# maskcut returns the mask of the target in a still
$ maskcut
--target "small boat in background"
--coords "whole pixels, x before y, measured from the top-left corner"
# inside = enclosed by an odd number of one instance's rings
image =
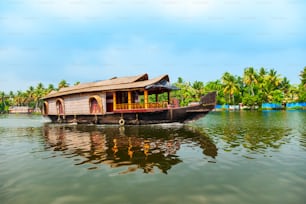
[[[142,75],[126,77],[116,77],[106,80],[87,83],[82,83],[74,86],[62,88],[58,91],[53,91],[43,98],[44,102],[43,115],[49,117],[52,122],[71,123],[83,123],[131,125],[166,123],[179,122],[186,122],[196,120],[204,116],[214,109],[216,102],[216,92],[212,92],[202,96],[199,102],[186,107],[179,107],[178,102],[170,99],[170,92],[179,89],[171,85],[169,79],[169,75],[163,75],[157,78],[149,79],[147,73]],[[155,97],[155,102],[149,102],[149,97]],[[158,99],[161,95],[167,99],[163,101]]]

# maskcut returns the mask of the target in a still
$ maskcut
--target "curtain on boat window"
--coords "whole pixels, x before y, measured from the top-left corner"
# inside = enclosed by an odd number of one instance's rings
[[[63,99],[58,99],[56,102],[56,106],[57,114],[62,115],[64,114],[64,104]]]
[[[102,111],[102,101],[100,97],[98,96],[93,96],[91,97],[90,97],[89,101],[89,105],[90,113],[93,114],[101,113]]]

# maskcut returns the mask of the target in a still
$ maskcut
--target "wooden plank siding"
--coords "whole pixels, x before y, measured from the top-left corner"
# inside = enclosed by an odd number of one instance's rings
[[[101,98],[102,104],[102,113],[100,114],[105,114],[106,108],[106,94],[104,93],[89,93],[85,94],[81,94],[71,95],[60,97],[63,99],[64,103],[64,115],[75,115],[86,114],[90,114],[89,99],[94,96],[98,96]],[[48,101],[49,111],[48,109],[48,114],[53,115],[57,115],[58,113],[57,114],[56,101],[60,98],[52,98],[47,100]]]

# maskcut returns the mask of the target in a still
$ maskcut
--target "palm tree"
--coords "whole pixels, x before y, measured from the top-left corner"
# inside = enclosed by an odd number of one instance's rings
[[[225,102],[223,90],[223,86],[220,80],[214,80],[216,81],[211,81],[207,82],[205,86],[205,90],[210,91],[216,91],[217,93],[217,103],[220,104],[224,104]]]
[[[243,79],[244,83],[250,87],[250,91],[252,96],[254,96],[255,95],[254,90],[254,84],[255,86],[258,82],[258,77],[256,71],[253,67],[249,67],[244,70],[244,74]]]
[[[277,89],[281,82],[282,81],[279,75],[278,73],[277,75],[277,71],[273,69],[272,68],[269,72],[269,74],[267,76],[267,80],[272,87],[270,87],[272,90]]]
[[[40,106],[41,108],[42,102],[41,98],[45,95],[46,91],[43,84],[42,83],[38,83],[38,84],[35,89],[34,93],[34,97],[35,109],[39,108]]]
[[[264,77],[267,73],[266,69],[263,67],[261,67],[259,71],[259,76],[260,78],[264,78]]]
[[[26,101],[27,101],[27,97],[28,97],[26,93],[19,90],[18,89],[17,93],[14,98],[14,105],[21,106],[25,105]]]
[[[303,70],[304,71],[301,71],[299,76],[301,77],[301,86],[305,87],[306,89],[306,65]]]
[[[211,81],[206,83],[205,89],[209,91],[215,91],[220,92],[222,89],[222,84],[220,80],[215,80],[217,81]]]
[[[203,82],[199,81],[195,81],[192,85],[192,87],[195,91],[196,94],[195,99],[195,100],[199,100],[201,96],[205,94],[205,87]]]
[[[285,99],[289,99],[290,97],[289,98],[288,94],[290,87],[290,81],[286,78],[288,77],[284,77],[281,82],[280,84],[280,88],[283,93],[283,94],[285,97]]]
[[[234,95],[235,93],[239,92],[239,84],[238,86],[237,81],[235,77],[236,76],[231,75],[231,74],[227,72],[225,73],[224,73],[222,77],[222,81],[224,86],[224,91],[223,89],[224,94],[228,94],[229,96],[229,102],[233,101],[233,104],[235,104]]]
[[[0,113],[4,112],[5,110],[6,104],[6,100],[7,96],[6,96],[5,92],[1,91],[0,94],[1,105],[0,108]]]
[[[177,83],[182,84],[184,83],[184,81],[182,77],[178,77]]]
[[[65,81],[67,80],[61,80],[58,85],[58,90],[65,87],[68,87],[70,85]]]
[[[14,100],[15,95],[13,91],[10,91],[9,94],[9,100],[12,105]]]
[[[296,101],[298,98],[299,92],[299,88],[296,86],[292,85],[291,87],[290,85],[288,92],[290,100],[291,101]]]
[[[50,93],[50,92],[55,90],[55,88],[53,84],[49,84],[47,90],[46,89],[46,94]]]
[[[258,78],[258,84],[259,90],[262,90],[263,89],[263,85],[265,81],[267,73],[266,69],[263,67],[261,67],[259,71]]]
[[[26,93],[28,97],[27,96],[27,101],[28,105],[32,102],[36,101],[35,100],[34,97],[34,94],[35,90],[33,86],[30,86],[26,92]]]

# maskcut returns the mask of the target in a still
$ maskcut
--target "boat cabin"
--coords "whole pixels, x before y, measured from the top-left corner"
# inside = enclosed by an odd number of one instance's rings
[[[170,92],[173,90],[178,90],[178,88],[170,84],[168,75],[164,75],[156,78],[150,79],[148,78],[148,74],[142,74],[142,75],[127,77],[116,77],[106,80],[81,84],[69,87],[62,88],[58,91],[53,91],[43,98],[44,102],[43,109],[43,115],[56,115],[60,116],[69,115],[100,115],[114,113],[145,112],[169,108],[170,102]],[[149,102],[149,97],[153,98],[155,102]],[[162,94],[164,100],[160,99]]]

